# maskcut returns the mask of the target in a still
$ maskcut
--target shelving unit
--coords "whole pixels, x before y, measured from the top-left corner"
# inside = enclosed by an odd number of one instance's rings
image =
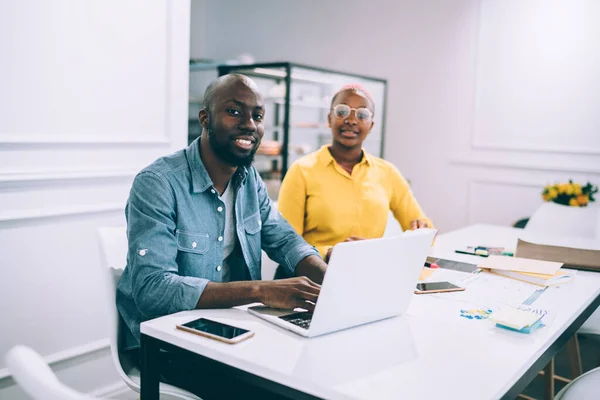
[[[189,96],[188,100],[189,104],[188,113],[188,144],[190,143],[201,135],[202,129],[198,120],[198,113],[202,106],[204,93],[209,83],[218,77],[218,66],[221,64],[210,61],[198,60],[190,60],[189,69],[190,67],[189,82]]]
[[[257,152],[254,164],[265,182],[272,199],[277,199],[281,180],[291,164],[299,158],[318,149],[322,146],[331,142],[331,133],[327,121],[332,95],[345,84],[360,83],[372,94],[375,104],[375,124],[364,145],[368,152],[376,156],[383,157],[387,82],[383,79],[315,67],[295,63],[278,62],[247,65],[226,65],[195,67],[190,66],[190,98],[196,98],[199,102],[190,102],[190,141],[200,134],[197,113],[201,105],[201,99],[205,88],[212,79],[230,73],[239,73],[251,77],[257,84],[264,97],[266,110],[265,133],[261,147]],[[200,72],[204,78],[202,90],[198,84]],[[198,127],[197,132],[193,132],[194,124]]]

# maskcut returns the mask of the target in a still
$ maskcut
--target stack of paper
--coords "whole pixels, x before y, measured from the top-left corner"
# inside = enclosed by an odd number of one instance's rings
[[[541,322],[542,315],[529,311],[512,308],[507,308],[493,312],[489,319],[496,323],[496,326],[506,329],[517,331],[523,333],[530,333],[543,325]]]
[[[572,270],[563,270],[561,269],[554,274],[540,274],[525,272],[501,270],[492,269],[491,272],[504,276],[515,279],[534,284],[542,286],[549,286],[556,285],[568,282],[574,277],[576,271]]]
[[[544,261],[515,257],[491,256],[482,262],[481,268],[488,268],[491,272],[508,277],[543,286],[554,285],[567,282],[574,276],[574,271],[570,271],[560,270],[563,264],[558,262]]]

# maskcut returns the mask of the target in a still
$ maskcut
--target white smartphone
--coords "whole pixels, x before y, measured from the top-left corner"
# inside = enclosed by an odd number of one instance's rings
[[[176,326],[178,329],[230,344],[235,344],[250,338],[254,336],[254,332],[241,328],[236,327],[219,322],[204,318],[201,318]]]

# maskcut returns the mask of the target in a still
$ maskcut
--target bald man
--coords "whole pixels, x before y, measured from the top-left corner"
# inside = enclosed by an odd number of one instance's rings
[[[316,250],[304,241],[273,207],[264,183],[251,163],[264,133],[264,103],[254,81],[242,75],[233,74],[221,77],[209,85],[204,96],[204,106],[199,112],[199,121],[203,129],[201,136],[188,147],[173,154],[159,159],[141,171],[134,180],[126,207],[128,246],[127,264],[117,289],[117,307],[126,325],[123,350],[130,351],[140,347],[140,322],[159,316],[197,308],[223,308],[257,302],[273,307],[314,309],[326,267]],[[293,278],[273,281],[261,281],[261,249],[265,250],[271,259],[282,265]]]

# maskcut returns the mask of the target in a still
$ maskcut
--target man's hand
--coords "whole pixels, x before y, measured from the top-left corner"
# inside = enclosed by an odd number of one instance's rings
[[[260,301],[265,305],[276,308],[294,308],[298,307],[313,311],[319,294],[321,286],[315,283],[305,276],[266,282],[261,282],[260,289]]]
[[[357,236],[351,236],[344,240],[344,242],[348,242],[360,240],[365,240],[365,238]],[[328,249],[325,256],[325,262],[328,263],[333,249],[333,247],[332,247]]]
[[[423,228],[428,228],[429,226],[427,221],[422,219],[417,219],[410,222],[410,229],[413,230]]]

